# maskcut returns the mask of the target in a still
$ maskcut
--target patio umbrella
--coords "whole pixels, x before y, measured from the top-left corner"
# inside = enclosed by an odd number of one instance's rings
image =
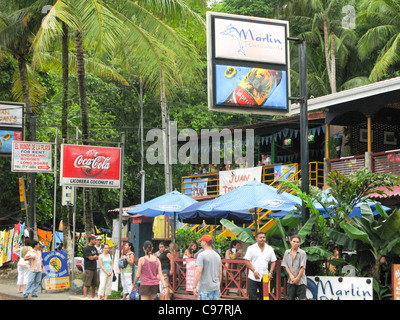
[[[296,197],[298,200],[295,201],[293,195],[290,199],[286,193],[278,193],[277,189],[255,180],[254,180],[215,199],[210,201],[210,206],[213,206],[213,210],[229,210],[233,211],[242,210],[246,210],[260,208],[273,211],[283,211],[288,213],[296,208],[296,203],[297,205],[299,200],[301,202],[300,198]]]
[[[247,210],[214,210],[212,203],[213,203],[213,200],[206,201],[200,201],[192,205],[181,211],[178,215],[179,218],[182,222],[196,224],[204,222],[208,224],[215,224],[223,218],[233,221],[236,223],[248,223],[253,222],[254,218],[251,212]]]
[[[162,215],[174,216],[174,225],[173,238],[175,241],[176,219],[176,214],[180,212],[187,207],[197,202],[197,201],[188,196],[181,193],[177,191],[173,191],[148,201],[133,208],[128,210],[127,213],[132,214],[139,214],[150,217],[154,217]]]
[[[361,206],[364,205],[368,205],[371,209],[374,215],[378,215],[379,213],[377,209],[376,210],[376,205],[377,201],[375,201],[368,199],[363,199],[363,201],[357,204],[353,207],[352,211],[349,215],[349,217],[353,217],[356,216],[360,217],[361,215]],[[336,203],[337,203],[336,199],[330,195],[329,190],[331,189],[325,189],[323,192],[326,201],[333,203],[331,204],[333,205],[329,206],[330,209],[334,208]],[[314,204],[317,210],[321,212],[326,217],[328,216],[321,204],[317,202],[314,203]],[[382,207],[386,212],[391,210],[392,209],[388,207],[381,204]]]

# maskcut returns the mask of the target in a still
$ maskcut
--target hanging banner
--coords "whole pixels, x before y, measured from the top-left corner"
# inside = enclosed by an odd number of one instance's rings
[[[86,187],[109,188],[120,188],[120,177],[121,149],[119,148],[115,148],[94,146],[72,145],[62,144],[61,149],[60,185],[65,185]]]
[[[195,276],[196,266],[196,259],[186,259],[186,291],[193,291],[194,280]]]
[[[14,172],[45,172],[52,173],[52,144],[50,143],[33,142],[21,141],[13,141],[12,148],[12,161],[11,170]]]
[[[45,272],[45,278],[44,276],[46,290],[50,290],[65,289],[70,287],[67,259],[66,251],[62,250],[60,251],[44,252],[42,255],[43,260],[43,264]]]
[[[233,190],[254,180],[261,182],[262,170],[262,166],[258,167],[246,168],[241,169],[222,171],[219,172],[219,179],[220,195],[225,194]]]

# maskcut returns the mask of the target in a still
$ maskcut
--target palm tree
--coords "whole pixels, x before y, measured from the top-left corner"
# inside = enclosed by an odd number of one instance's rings
[[[342,79],[341,75],[350,57],[351,49],[356,39],[355,30],[342,27],[342,16],[341,11],[346,2],[341,0],[330,1],[322,0],[297,0],[289,3],[285,12],[294,23],[295,27],[299,31],[297,36],[306,40],[308,46],[311,45],[312,49],[307,51],[309,57],[308,62],[312,72],[309,78],[312,88],[319,91],[311,91],[314,96],[323,94],[334,93],[337,91],[339,78],[341,80],[339,84],[345,82],[346,78]],[[328,86],[326,86],[324,78],[328,80]]]
[[[400,3],[396,0],[363,0],[360,4],[360,10],[357,19],[357,23],[367,23],[372,25],[360,39],[358,43],[358,52],[360,59],[364,61],[368,59],[372,54],[377,53],[377,58],[374,66],[369,76],[369,80],[373,82],[383,78],[388,69],[400,61]]]
[[[47,17],[52,16],[65,23],[74,29],[76,56],[83,139],[89,142],[89,114],[86,100],[84,52],[84,47],[93,54],[102,55],[106,57],[114,54],[116,50],[122,48],[131,52],[130,62],[138,65],[139,72],[146,80],[147,87],[151,89],[159,88],[163,125],[166,129],[166,96],[169,89],[173,93],[173,88],[182,83],[182,71],[196,70],[200,60],[195,54],[194,46],[184,37],[173,29],[169,23],[178,21],[182,14],[189,14],[194,16],[197,20],[202,22],[200,18],[195,14],[180,1],[172,0],[161,2],[148,0],[136,1],[114,1],[112,5],[103,0],[82,2],[77,0],[66,1],[58,0]],[[43,24],[52,23],[51,27],[42,27],[35,38],[35,52],[45,52],[50,48],[52,40],[60,35],[61,29],[58,22],[46,17]],[[86,226],[89,228],[91,219],[89,214]],[[42,55],[37,55],[38,62]]]

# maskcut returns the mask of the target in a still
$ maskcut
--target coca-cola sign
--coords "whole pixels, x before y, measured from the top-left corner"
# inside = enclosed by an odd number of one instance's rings
[[[60,184],[65,185],[89,187],[116,188],[120,188],[120,178],[121,148],[114,148],[94,146],[72,145],[62,144],[61,159]]]

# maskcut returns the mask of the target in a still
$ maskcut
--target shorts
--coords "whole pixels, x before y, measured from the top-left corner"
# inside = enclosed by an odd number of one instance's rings
[[[83,286],[88,287],[93,287],[98,286],[99,278],[98,280],[97,270],[91,270],[85,269],[84,275],[84,279]]]
[[[159,293],[159,285],[145,285],[141,284],[140,287],[140,295],[143,296],[147,296],[154,295],[158,293]]]
[[[287,290],[288,300],[295,300],[296,296],[297,297],[301,300],[307,299],[306,298],[306,285],[296,285],[288,283],[287,286]]]
[[[220,290],[217,290],[213,291],[198,291],[198,300],[219,300],[219,298]]]

